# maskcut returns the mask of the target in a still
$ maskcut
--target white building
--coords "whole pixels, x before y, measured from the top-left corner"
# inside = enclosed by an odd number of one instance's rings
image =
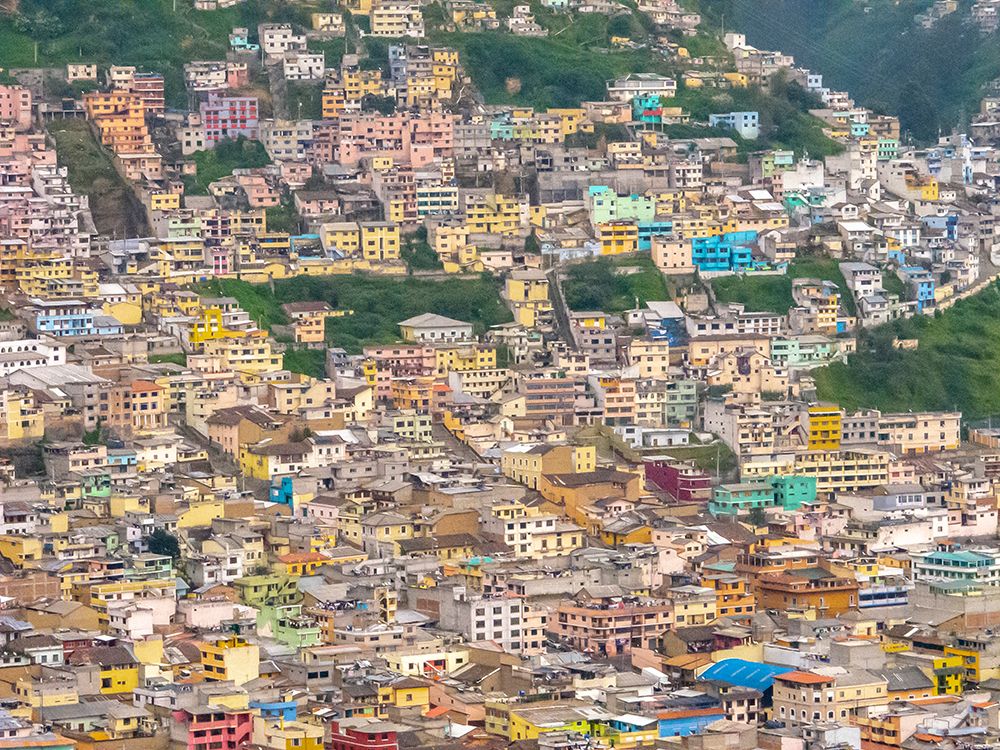
[[[310,80],[322,80],[325,73],[325,52],[320,52],[291,52],[285,55],[282,62],[284,78],[289,81]]]
[[[58,342],[46,339],[25,339],[20,340],[0,342],[0,376],[5,376],[17,370],[66,364],[66,347]]]

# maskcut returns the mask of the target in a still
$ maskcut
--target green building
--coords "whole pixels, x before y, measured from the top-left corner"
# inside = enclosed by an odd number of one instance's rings
[[[619,220],[634,220],[638,222],[651,222],[655,217],[655,199],[650,196],[635,194],[621,196],[608,186],[596,185],[589,187],[587,197],[591,215],[591,222],[596,225]]]
[[[766,481],[732,484],[722,484],[715,488],[712,499],[709,503],[708,508],[713,515],[738,515],[748,513],[754,508],[766,508],[775,506],[775,495],[772,486]]]
[[[767,478],[767,482],[773,488],[775,506],[788,510],[796,510],[804,504],[814,503],[817,494],[816,485],[816,477],[799,475],[775,475]]]
[[[232,582],[242,604],[260,609],[266,606],[276,606],[300,603],[303,598],[297,587],[298,577],[281,574],[264,574],[266,575],[245,576]]]
[[[288,605],[266,606],[262,607],[257,618],[257,630],[259,635],[272,637],[282,643],[296,649],[317,645],[321,640],[321,630],[316,620],[309,616],[303,614],[301,604],[286,604]]]

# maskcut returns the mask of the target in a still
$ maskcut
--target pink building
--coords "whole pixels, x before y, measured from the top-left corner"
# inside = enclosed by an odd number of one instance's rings
[[[219,141],[225,139],[235,139],[242,135],[250,139],[257,139],[259,134],[258,101],[257,97],[232,97],[209,94],[207,100],[202,102],[199,107],[204,129],[206,146],[212,147]]]
[[[280,206],[280,194],[268,182],[262,175],[249,174],[251,175],[240,175],[235,179],[246,194],[250,208],[266,208]]]
[[[337,143],[339,135],[339,122],[331,120],[313,121],[313,137],[306,147],[306,161],[311,165],[315,165],[321,169],[324,165],[334,163]]]
[[[364,157],[391,157],[399,163],[407,163],[415,167],[426,166],[436,158],[452,156],[454,149],[454,130],[455,116],[447,113],[430,113],[423,115],[401,113],[389,116],[372,115],[368,114],[343,116],[339,121],[339,139],[335,151],[336,161],[346,165],[356,164]]]
[[[307,163],[283,161],[278,163],[279,173],[280,179],[284,182],[293,187],[304,185],[312,175],[312,165]]]
[[[434,348],[415,345],[398,344],[394,345],[364,347],[365,357],[375,362],[375,397],[381,399],[391,398],[391,384],[393,379],[398,378],[433,375],[436,371],[436,357]]]
[[[136,73],[133,77],[130,92],[137,94],[143,103],[145,113],[153,115],[163,115],[165,110],[165,100],[164,77],[157,73]]]
[[[253,714],[250,709],[237,710],[211,705],[172,711],[171,740],[187,750],[209,750],[213,748],[239,748],[252,740]]]
[[[19,130],[29,130],[32,124],[32,98],[30,90],[22,86],[10,85],[0,85],[0,124],[12,125]]]

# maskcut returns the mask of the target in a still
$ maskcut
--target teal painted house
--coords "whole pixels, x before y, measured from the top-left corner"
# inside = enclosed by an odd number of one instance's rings
[[[840,346],[837,341],[818,334],[808,334],[795,337],[773,339],[771,345],[771,358],[774,364],[789,368],[804,367],[817,367],[830,363],[840,350]]]
[[[790,475],[776,475],[768,477],[767,482],[773,488],[774,502],[775,506],[788,510],[796,510],[804,504],[809,504],[814,502],[816,498],[816,477],[812,476]]]
[[[632,118],[634,122],[653,123],[660,123],[662,120],[662,104],[660,94],[648,94],[634,97],[632,101]]]
[[[715,488],[712,499],[709,503],[708,508],[713,515],[738,515],[748,513],[754,508],[766,508],[775,506],[775,495],[773,487],[766,481],[730,484],[722,484]]]

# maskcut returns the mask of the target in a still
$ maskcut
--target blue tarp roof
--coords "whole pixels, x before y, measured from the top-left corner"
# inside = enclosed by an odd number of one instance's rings
[[[738,686],[756,689],[763,692],[772,686],[774,677],[794,670],[790,667],[767,664],[734,658],[729,658],[713,664],[700,675],[699,679],[706,680],[719,680]]]

